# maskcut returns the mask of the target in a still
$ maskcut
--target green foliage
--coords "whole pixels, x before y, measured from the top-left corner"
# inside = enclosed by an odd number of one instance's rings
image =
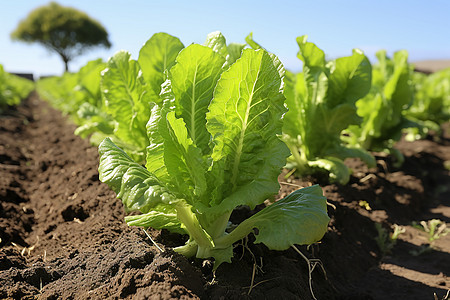
[[[161,91],[161,84],[165,81],[164,72],[173,65],[177,54],[184,47],[179,39],[164,33],[157,33],[151,37],[141,49],[138,61],[131,59],[131,54],[125,51],[120,51],[105,63],[100,59],[89,62],[76,73],[65,73],[61,76],[39,79],[37,86],[38,92],[43,99],[49,101],[54,107],[71,116],[72,120],[79,126],[74,133],[83,137],[90,136],[91,142],[97,146],[107,135],[125,150],[135,159],[141,162],[145,161],[145,149],[148,145],[146,126],[152,105],[156,102],[161,102],[158,95]],[[144,67],[140,68],[141,63]]]
[[[414,101],[410,108],[404,111],[404,116],[419,126],[415,128],[408,128],[408,140],[424,137],[431,129],[439,134],[441,131],[440,126],[441,124],[450,120],[450,68],[428,75],[416,72],[413,74],[414,92]]]
[[[34,89],[34,83],[31,81],[6,72],[0,63],[0,113],[4,110],[9,106],[17,105],[31,93]]]
[[[397,165],[401,165],[404,159],[401,153],[397,150],[393,148],[395,142],[401,138],[402,130],[413,125],[403,116],[403,111],[409,108],[413,100],[412,67],[407,61],[408,57],[407,51],[404,50],[394,53],[393,59],[388,58],[385,51],[380,51],[376,54],[379,61],[378,65],[373,67],[372,80],[372,84],[369,94],[356,102],[358,115],[362,117],[364,122],[359,126],[352,125],[347,129],[351,137],[347,140],[351,145],[355,145],[371,151],[387,151],[392,154],[397,158]]]
[[[293,154],[288,160],[288,167],[297,169],[298,174],[305,175],[315,173],[319,170],[326,170],[329,174],[330,180],[344,184],[348,182],[350,174],[348,167],[344,165],[343,160],[349,157],[358,157],[362,159],[372,168],[375,164],[374,158],[367,152],[356,147],[348,147],[341,141],[341,132],[352,124],[358,125],[361,121],[356,112],[355,102],[366,95],[370,89],[371,75],[371,67],[370,63],[364,54],[356,48],[351,56],[338,58],[332,61],[326,61],[324,52],[311,42],[307,42],[307,36],[301,36],[296,39],[300,49],[297,57],[303,61],[303,71],[297,75],[287,72],[285,92],[287,106],[289,110],[286,114],[283,130],[283,138]]]
[[[180,51],[167,74],[159,99],[151,102],[146,129],[147,141],[145,168],[131,158],[108,138],[99,145],[100,161],[99,171],[100,180],[108,184],[122,201],[127,211],[141,211],[141,215],[130,216],[125,219],[129,225],[168,229],[174,232],[190,234],[187,244],[174,249],[181,254],[201,258],[214,257],[216,269],[222,262],[229,262],[233,254],[231,245],[259,228],[255,241],[265,243],[271,249],[283,250],[294,244],[310,244],[319,240],[325,232],[329,218],[326,213],[326,201],[319,186],[302,189],[266,208],[240,224],[232,230],[228,229],[229,218],[234,208],[245,204],[253,208],[278,191],[279,187],[277,177],[289,154],[288,149],[278,137],[282,127],[282,116],[285,112],[283,90],[283,78],[284,70],[278,59],[262,50],[243,49],[241,58],[235,56],[240,45],[226,45],[224,36],[217,32],[208,36],[205,46],[193,44]],[[123,53],[114,59],[122,58],[123,65],[120,69],[130,88],[127,97],[114,97],[126,100],[132,108],[128,113],[133,119],[129,128],[141,137],[141,125],[137,125],[147,112],[138,110],[136,106],[144,98],[153,77],[146,81],[144,61],[140,60],[143,77],[127,54]],[[110,99],[115,94],[108,88]],[[119,96],[121,86],[116,88]]]
[[[47,101],[54,107],[66,114],[70,116],[74,123],[79,126],[74,133],[84,138],[90,136],[91,142],[97,145],[107,136],[112,135],[114,127],[113,119],[105,112],[104,103],[100,90],[101,72],[106,68],[106,64],[100,59],[89,62],[76,73],[65,73],[61,76],[43,78],[37,81],[36,88],[38,93],[42,99]]]
[[[51,51],[54,51],[59,54],[65,65],[65,71],[68,71],[68,62],[77,56],[96,46],[103,46],[109,48],[111,45],[108,39],[108,34],[101,24],[84,13],[70,7],[65,7],[60,5],[55,2],[52,2],[47,5],[39,7],[32,11],[25,19],[21,21],[16,29],[11,34],[12,40],[18,40],[30,43],[39,43]]]
[[[144,162],[146,149],[149,144],[146,125],[149,119],[151,110],[154,105],[162,102],[159,96],[161,92],[161,86],[165,80],[165,72],[174,65],[176,56],[184,46],[178,38],[165,33],[155,33],[143,46],[140,51],[138,60],[131,59],[131,54],[125,51],[120,51],[110,58],[107,64],[107,68],[102,74],[101,91],[105,101],[105,111],[114,121],[114,134],[110,136],[115,142],[137,161]]]

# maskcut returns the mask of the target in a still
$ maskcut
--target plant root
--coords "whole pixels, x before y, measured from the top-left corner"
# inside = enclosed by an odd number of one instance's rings
[[[449,299],[450,295],[450,289],[448,290],[447,291],[447,292],[445,296],[441,299],[440,300],[449,300],[450,298]],[[434,300],[439,300],[437,295],[438,294],[434,293]]]
[[[309,286],[311,294],[314,300],[318,300],[317,299],[314,294],[312,286],[312,273],[317,265],[319,265],[323,272],[326,280],[328,280],[327,277],[326,272],[320,259],[309,259],[294,245],[290,246],[298,253],[300,254],[303,259],[307,262],[308,266],[308,268]]]
[[[150,240],[156,247],[160,252],[164,252],[164,251],[161,247],[160,248],[157,244],[148,233],[145,229],[142,229],[147,236]]]

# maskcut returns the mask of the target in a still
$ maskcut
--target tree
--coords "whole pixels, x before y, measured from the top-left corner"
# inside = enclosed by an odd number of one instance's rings
[[[97,21],[91,18],[85,13],[71,7],[65,7],[51,1],[48,5],[39,7],[32,11],[25,19],[21,21],[16,29],[11,34],[11,38],[29,43],[37,43],[41,44],[48,49],[59,54],[65,65],[65,71],[68,71],[68,63],[75,57],[96,46],[102,46],[109,48],[111,45],[108,39],[108,34],[102,25]]]

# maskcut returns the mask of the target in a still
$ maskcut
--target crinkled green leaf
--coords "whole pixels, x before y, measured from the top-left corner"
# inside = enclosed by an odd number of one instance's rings
[[[219,78],[223,71],[222,67],[226,60],[219,54],[208,47],[195,44],[192,44],[181,51],[176,59],[177,63],[172,68],[169,72],[172,92],[175,100],[175,104],[177,115],[183,119],[185,123],[190,137],[195,144],[205,154],[210,152],[209,144],[211,135],[206,128],[206,112],[213,96],[214,89]]]
[[[283,105],[284,99],[282,92],[282,79],[270,56],[263,50],[256,51],[248,49],[243,51],[242,57],[226,71],[222,75],[216,87],[213,100],[210,105],[207,117],[207,127],[213,138],[214,149],[212,154],[213,164],[211,174],[220,185],[217,189],[211,192],[213,200],[225,199],[219,208],[217,203],[211,203],[216,210],[224,212],[242,204],[248,205],[252,207],[258,204],[267,197],[276,193],[279,188],[277,177],[289,152],[285,145],[280,141],[276,135],[281,133],[282,115],[286,110]]]
[[[184,121],[175,117],[175,112],[171,111],[166,115],[166,124],[167,131],[160,132],[164,139],[164,159],[167,170],[171,178],[171,182],[174,191],[180,192],[191,205],[204,195],[206,191],[206,178],[205,180],[206,167],[200,149],[196,147],[192,140],[189,137]]]
[[[330,101],[327,103],[329,107],[334,107],[342,103],[355,104],[356,101],[363,97],[369,92],[371,84],[371,78],[372,70],[371,65],[367,57],[359,49],[354,49],[352,56],[338,58],[333,63],[332,69],[329,78],[329,92]]]
[[[414,92],[414,98],[413,103],[409,109],[403,111],[403,115],[407,117],[411,121],[415,123],[414,128],[407,129],[408,134],[407,138],[411,140],[418,138],[424,138],[428,132],[433,131],[440,135],[441,130],[440,125],[450,120],[450,68],[442,70],[428,75],[417,72],[413,72]]]
[[[251,48],[255,50],[262,49],[268,52],[269,55],[273,61],[274,65],[277,69],[281,77],[283,78],[285,74],[285,70],[283,65],[282,63],[276,55],[268,51],[258,43],[257,42],[253,40],[253,33],[251,32],[245,39]]]
[[[411,124],[404,118],[403,111],[409,107],[413,98],[413,92],[411,81],[412,67],[407,63],[408,53],[404,51],[395,52],[393,59],[388,58],[385,51],[378,51],[377,56],[379,63],[373,67],[372,84],[369,94],[356,103],[358,108],[357,112],[363,119],[361,126],[350,126],[348,130],[351,134],[349,141],[353,144],[369,150],[378,151],[391,148],[395,141],[401,137],[402,129]]]
[[[241,55],[242,51],[247,44],[232,43],[228,45],[226,44],[226,40],[222,33],[218,31],[208,34],[208,35],[204,45],[212,49],[227,60],[223,66],[224,70],[234,63]]]
[[[166,122],[165,117],[169,111],[168,104],[167,100],[164,104],[160,104],[154,105],[151,111],[151,115],[149,120],[147,124],[147,133],[149,141],[149,145],[146,152],[147,153],[146,166],[147,170],[153,174],[163,182],[168,183],[170,179],[170,176],[167,171],[167,168],[164,161],[164,139],[160,132],[165,130]]]
[[[226,44],[226,40],[222,33],[220,31],[216,31],[216,32],[209,33],[205,42],[204,45],[210,48],[214,51],[219,54],[224,58],[226,58],[228,54],[227,46]]]
[[[161,91],[161,85],[165,80],[164,72],[172,67],[178,54],[184,47],[184,46],[179,39],[166,33],[161,32],[155,34],[144,44],[139,53],[138,61],[141,67],[144,78],[148,86],[149,97],[150,101],[157,103],[161,102],[159,95]]]
[[[303,61],[304,65],[311,69],[315,67],[321,68],[325,67],[326,62],[325,60],[325,56],[324,52],[313,43],[307,41],[307,35],[304,35],[297,38],[296,41],[300,48],[300,50],[297,55],[298,58]]]
[[[288,73],[286,81],[285,96],[289,110],[286,114],[283,130],[284,134],[283,139],[288,145],[293,154],[288,161],[304,176],[318,168],[322,168],[329,171],[331,180],[343,183],[347,182],[350,172],[341,160],[346,159],[345,155],[356,154],[363,157],[371,166],[373,162],[368,153],[352,151],[346,151],[340,134],[351,124],[359,124],[361,120],[357,113],[355,102],[368,93],[370,87],[371,73],[371,67],[369,61],[361,51],[355,49],[351,56],[339,58],[333,61],[326,62],[324,52],[314,44],[307,41],[307,36],[302,36],[296,39],[300,49],[298,56],[303,62],[303,71],[296,76]]]
[[[155,176],[143,167],[131,159],[124,151],[119,148],[107,137],[99,146],[100,161],[99,166],[99,179],[110,187],[113,191],[117,193],[117,198],[121,199],[127,212],[140,210],[143,214],[149,212],[152,208],[161,203],[168,204],[175,201],[175,199]]]
[[[259,233],[256,236],[256,243],[264,243],[269,249],[276,250],[285,250],[294,244],[307,245],[314,243],[320,240],[327,231],[328,223],[330,219],[327,214],[326,198],[322,194],[322,190],[318,185],[301,189],[274,203],[248,219],[249,225],[259,229]]]
[[[166,229],[172,232],[183,234],[187,233],[183,226],[180,222],[177,217],[176,211],[168,205],[160,204],[153,209],[156,209],[144,214],[127,216],[125,218],[126,223],[130,226],[140,226],[148,228],[149,227],[156,229]]]
[[[292,193],[286,197],[265,208],[251,217],[245,220],[236,227],[230,234],[216,240],[217,247],[228,244],[231,241],[238,241],[251,233],[254,228],[258,228],[258,234],[255,234],[256,238],[256,243],[264,243],[269,249],[276,250],[285,250],[296,244],[311,244],[320,240],[326,232],[328,224],[330,219],[327,214],[326,198],[322,195],[322,189],[316,185],[309,187],[300,189]]]
[[[105,98],[106,112],[111,115],[116,122],[115,136],[130,148],[140,151],[143,156],[145,148],[148,144],[146,129],[146,124],[150,115],[150,110],[149,99],[146,94],[145,83],[138,63],[130,58],[130,54],[124,51],[120,51],[108,60],[108,67],[103,73],[103,77],[101,85],[102,91]]]
[[[103,111],[97,107],[87,102],[82,104],[77,112],[79,119],[83,124],[77,128],[74,133],[84,138],[93,133],[97,132],[101,133],[105,135],[112,135],[114,130],[114,126],[113,119]]]
[[[78,88],[83,92],[85,96],[82,102],[88,102],[93,105],[99,108],[102,107],[102,98],[100,86],[101,80],[101,73],[106,67],[106,63],[101,59],[97,59],[89,62],[79,70],[78,75],[79,80],[78,83]]]
[[[231,65],[236,62],[236,60],[240,58],[242,53],[242,50],[245,48],[246,44],[236,43],[231,43],[227,45],[228,54],[227,59],[228,66],[229,65]]]

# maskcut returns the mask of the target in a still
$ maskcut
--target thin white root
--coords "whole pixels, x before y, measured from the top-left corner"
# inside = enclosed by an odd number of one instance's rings
[[[157,244],[148,233],[145,229],[142,229],[147,236],[151,241],[157,248],[160,252],[164,252],[164,251],[161,247],[160,248]]]
[[[337,209],[335,205],[327,201],[326,204],[331,207],[335,210]]]
[[[314,300],[318,300],[317,299],[314,294],[312,286],[312,273],[317,265],[319,265],[324,273],[326,279],[327,277],[327,276],[324,268],[322,262],[318,259],[309,259],[294,245],[290,246],[298,253],[300,254],[302,258],[306,261],[308,266],[309,286],[311,294]]]
[[[10,243],[19,250],[22,257],[30,256],[31,255],[31,251],[35,249],[39,242],[39,236],[37,236],[37,240],[35,244],[29,247],[23,247],[23,248],[19,245],[13,242]]]
[[[375,178],[377,177],[373,174],[369,174],[364,177],[360,179],[361,184],[362,183],[373,178]]]
[[[249,253],[250,253],[254,262],[253,267],[251,281],[248,293],[246,294],[249,295],[254,287],[255,287],[262,282],[259,282],[255,284],[254,282],[256,273],[259,272],[264,273],[263,269],[263,260],[261,256],[260,259],[260,265],[257,264],[257,260],[256,257],[247,244],[248,239],[246,237],[245,242],[243,240],[243,244],[244,250],[243,250],[244,252],[246,248]]]
[[[280,182],[280,184],[285,185],[296,187],[301,188],[303,188],[303,186],[291,183],[285,182]]]
[[[214,270],[212,274],[213,274],[213,277],[211,281],[207,283],[207,284],[211,286],[215,284],[216,282],[216,271]]]
[[[448,289],[446,295],[440,300],[448,300],[450,295],[450,289]],[[435,300],[439,300],[437,295],[438,294],[434,293],[434,298]]]
[[[381,160],[380,160],[375,161],[380,164],[383,168],[385,173],[387,174],[389,173],[387,165],[385,161]]]
[[[254,262],[253,267],[252,276],[249,290],[247,294],[247,295],[251,295],[250,294],[254,286],[254,281],[256,270],[256,262]]]

